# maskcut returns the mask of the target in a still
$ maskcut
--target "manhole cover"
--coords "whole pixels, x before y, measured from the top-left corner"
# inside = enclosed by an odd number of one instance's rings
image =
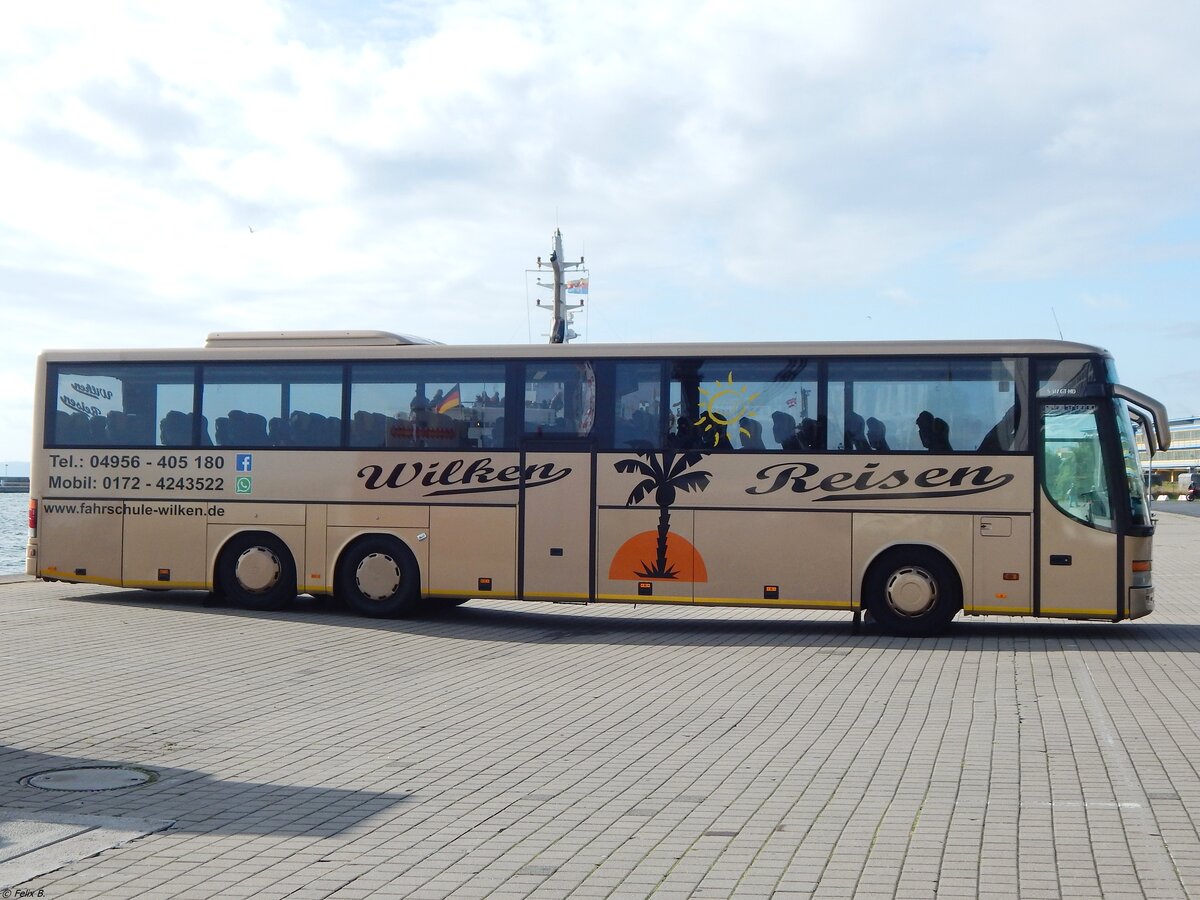
[[[156,780],[156,775],[149,770],[132,767],[106,766],[94,766],[55,770],[35,774],[22,779],[22,783],[41,789],[63,791],[105,791],[138,786]]]

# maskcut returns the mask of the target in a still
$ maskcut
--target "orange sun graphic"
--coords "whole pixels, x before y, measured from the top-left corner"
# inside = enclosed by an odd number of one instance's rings
[[[608,577],[613,580],[647,580],[655,578],[645,574],[656,557],[658,535],[656,531],[646,531],[629,538],[618,550],[611,561]],[[684,582],[707,582],[707,570],[701,555],[689,541],[672,532],[667,535],[667,566],[675,573],[669,580]]]

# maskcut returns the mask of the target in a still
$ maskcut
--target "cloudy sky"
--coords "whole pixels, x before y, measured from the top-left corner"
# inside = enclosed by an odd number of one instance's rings
[[[518,0],[72,3],[7,4],[0,50],[0,460],[28,460],[34,359],[42,347],[192,346],[214,330],[368,328],[414,333],[453,343],[543,342],[548,316],[533,309],[530,268],[561,226],[569,258],[585,254],[592,279],[585,338],[602,341],[1058,337],[1100,344],[1115,352],[1124,381],[1165,401],[1172,415],[1200,414],[1200,114],[1200,6],[1183,2],[806,2],[522,2]]]

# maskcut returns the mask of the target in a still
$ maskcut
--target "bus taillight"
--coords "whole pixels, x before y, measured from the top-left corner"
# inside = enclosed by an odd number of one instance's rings
[[[28,521],[28,528],[36,532],[38,519],[37,510],[37,500],[31,498],[29,502]]]

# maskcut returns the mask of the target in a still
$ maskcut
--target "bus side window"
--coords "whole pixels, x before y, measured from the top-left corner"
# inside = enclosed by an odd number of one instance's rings
[[[844,440],[844,448],[850,451],[859,452],[866,451],[871,449],[867,439],[865,421],[863,417],[852,410],[846,417],[846,428]]]
[[[504,364],[492,362],[421,362],[356,363],[351,367],[349,440],[352,447],[459,449],[506,446],[503,422],[506,373]]]
[[[765,445],[762,438],[762,426],[758,421],[743,415],[738,422],[740,436],[741,434],[740,450],[756,451],[765,450]]]
[[[350,444],[354,447],[381,447],[385,445],[388,424],[387,417],[380,413],[359,410],[353,413],[351,428]]]
[[[612,419],[614,449],[626,450],[657,450],[662,444],[661,405],[660,401],[662,368],[659,362],[622,361],[613,364]]]
[[[754,452],[795,452],[802,448],[796,421],[797,415],[810,424],[810,433],[816,423],[808,416],[815,411],[818,384],[816,367],[804,358],[781,357],[749,360],[733,358],[683,359],[672,363],[669,384],[669,411],[673,421],[668,440],[673,447],[716,451],[743,450]]]
[[[215,445],[231,447],[339,447],[341,440],[342,367],[329,363],[217,362],[203,366],[202,406],[203,432],[207,434],[207,421],[213,421]]]
[[[1017,408],[1014,404],[985,436],[977,448],[981,452],[990,452],[997,453],[1012,450],[1017,430]]]
[[[927,410],[922,410],[915,421],[920,441],[923,447],[932,452],[949,452],[953,449],[950,443],[949,436],[950,431],[948,423],[943,419],[935,416]]]
[[[866,420],[866,436],[870,449],[876,451],[889,451],[890,449],[886,437],[886,425],[880,420],[874,417],[871,417]]]
[[[526,367],[524,386],[524,434],[531,435],[557,437],[584,437],[591,434],[595,420],[595,377],[591,363],[555,363],[529,363]]]
[[[102,363],[53,367],[47,375],[55,385],[47,420],[48,442],[52,445],[122,447],[161,447],[162,424],[172,412],[182,417],[183,428],[177,432],[167,429],[183,447],[192,441],[190,425],[194,392],[194,367],[190,365]]]
[[[173,447],[182,447],[190,444],[192,426],[191,415],[178,410],[169,410],[160,423],[160,437],[162,446]]]
[[[506,432],[505,417],[501,415],[496,418],[492,423],[489,434],[485,438],[484,446],[491,448],[504,448],[508,446]]]
[[[881,359],[868,357],[830,361],[828,365],[827,410],[830,422],[830,449],[906,452],[1009,452],[1025,448],[1025,437],[1019,430],[1019,406],[1026,379],[1024,365],[1015,359],[962,357]],[[865,435],[859,432],[859,417],[865,419]]]
[[[821,422],[810,418],[803,418],[797,430],[798,449],[807,450],[824,449],[824,434]]]

